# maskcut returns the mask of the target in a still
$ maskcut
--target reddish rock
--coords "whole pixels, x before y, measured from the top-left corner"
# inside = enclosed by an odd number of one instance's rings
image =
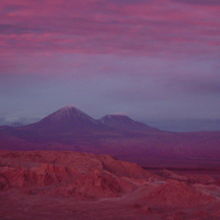
[[[153,186],[145,196],[144,198],[149,202],[157,206],[161,206],[180,207],[192,207],[202,205],[204,205],[215,199],[210,195],[208,195],[200,191],[198,191],[192,186],[188,184],[174,180],[167,180],[166,182]]]
[[[85,153],[69,152],[41,151],[0,151],[0,219],[19,220],[29,219],[38,220],[44,220],[51,219],[56,220],[63,219],[68,220],[72,219],[83,220],[91,219],[100,220],[125,219],[131,220],[135,219],[142,220],[196,220],[209,219],[218,220],[220,215],[219,210],[220,187],[216,183],[209,184],[205,181],[201,181],[202,178],[195,178],[193,182],[188,180],[188,174],[184,175],[180,175],[169,171],[158,172],[161,176],[152,173],[133,163],[118,160],[110,156],[104,155],[97,155]],[[205,176],[203,180],[207,179]]]
[[[152,175],[147,171],[135,164],[118,160],[106,155],[96,155],[83,153],[69,152],[48,152],[39,151],[29,152],[11,152],[5,151],[0,153],[1,162],[0,171],[0,189],[5,190],[11,188],[18,188],[28,190],[28,192],[37,192],[40,187],[39,193],[40,192],[56,194],[56,193],[67,196],[80,196],[83,198],[90,198],[113,197],[119,196],[127,192],[134,190],[137,184],[129,178],[138,179],[146,179]],[[46,187],[51,186],[44,191],[41,187]]]

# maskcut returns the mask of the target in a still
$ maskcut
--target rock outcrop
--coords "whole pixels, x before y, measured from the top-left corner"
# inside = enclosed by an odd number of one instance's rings
[[[97,155],[73,152],[59,152],[49,151],[45,152],[41,151],[25,152],[10,152],[4,151],[0,153],[1,160],[0,169],[0,190],[6,190],[11,188],[15,188],[32,192],[56,193],[68,196],[68,195],[89,198],[112,197],[116,197],[135,189],[138,181],[132,181],[132,179],[143,179],[147,180],[152,174],[135,164],[118,160],[106,155]]]
[[[207,173],[204,178],[193,175],[181,175],[167,170],[151,172],[133,163],[118,160],[109,155],[97,155],[86,153],[82,153],[63,151],[0,151],[0,219],[18,220],[29,219],[37,220],[52,219],[56,220],[60,219],[77,219],[82,220],[93,219],[97,220],[112,219],[141,219],[159,220],[170,219],[179,220],[210,219],[219,220],[220,192],[219,181],[214,178],[207,178]]]

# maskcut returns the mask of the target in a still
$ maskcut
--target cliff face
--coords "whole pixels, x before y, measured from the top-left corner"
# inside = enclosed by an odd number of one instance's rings
[[[35,191],[41,193],[47,193],[76,196],[84,198],[88,197],[95,198],[108,196],[112,197],[119,196],[126,192],[130,191],[136,187],[136,183],[131,180],[133,178],[142,179],[146,179],[151,176],[151,174],[135,164],[121,161],[115,159],[110,156],[102,155],[97,156],[92,154],[69,152],[39,152],[10,152],[6,151],[0,153],[1,160],[0,173],[0,186],[1,190],[6,190],[12,188],[23,190],[30,192]]]
[[[167,219],[219,219],[220,215],[218,211],[220,203],[219,201],[220,189],[219,179],[206,174],[201,176],[193,174],[184,175],[165,170],[158,172],[146,170],[136,164],[118,160],[108,155],[97,155],[85,153],[70,152],[42,151],[0,151],[0,219],[14,219],[18,220],[23,219],[53,219],[57,220],[61,218],[66,219],[154,219],[158,220]]]

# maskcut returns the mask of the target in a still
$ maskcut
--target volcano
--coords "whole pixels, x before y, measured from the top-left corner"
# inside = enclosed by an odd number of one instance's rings
[[[100,119],[100,122],[109,127],[119,130],[127,131],[146,132],[159,131],[158,129],[151,127],[143,123],[135,121],[126,115],[114,114],[110,114],[112,115],[107,115]]]
[[[164,167],[206,167],[213,166],[215,167],[220,165],[220,132],[197,132],[179,133],[162,131],[132,119],[125,115],[107,115],[100,119],[95,119],[73,106],[66,106],[51,114],[37,122],[26,126],[14,127],[4,126],[0,127],[0,149],[33,150],[71,150],[83,152],[87,152],[101,154],[109,154],[120,159],[139,163],[143,166]]]
[[[103,129],[103,126],[94,119],[85,113],[73,106],[66,106],[49,115],[38,122],[24,127],[27,129],[38,129],[44,131],[60,133],[67,132],[69,131],[78,133],[83,132],[87,132],[92,130],[96,130]]]

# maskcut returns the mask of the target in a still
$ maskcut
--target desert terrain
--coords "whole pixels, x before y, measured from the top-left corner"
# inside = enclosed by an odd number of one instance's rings
[[[150,169],[144,168],[134,163],[119,160],[111,156],[105,155],[97,155],[86,153],[63,151],[6,151],[2,150],[0,153],[0,220],[45,220],[52,219],[54,220],[63,219],[67,220],[72,219],[82,220],[93,219],[97,220],[112,219],[175,220],[220,220],[220,179],[219,170],[186,170]]]

